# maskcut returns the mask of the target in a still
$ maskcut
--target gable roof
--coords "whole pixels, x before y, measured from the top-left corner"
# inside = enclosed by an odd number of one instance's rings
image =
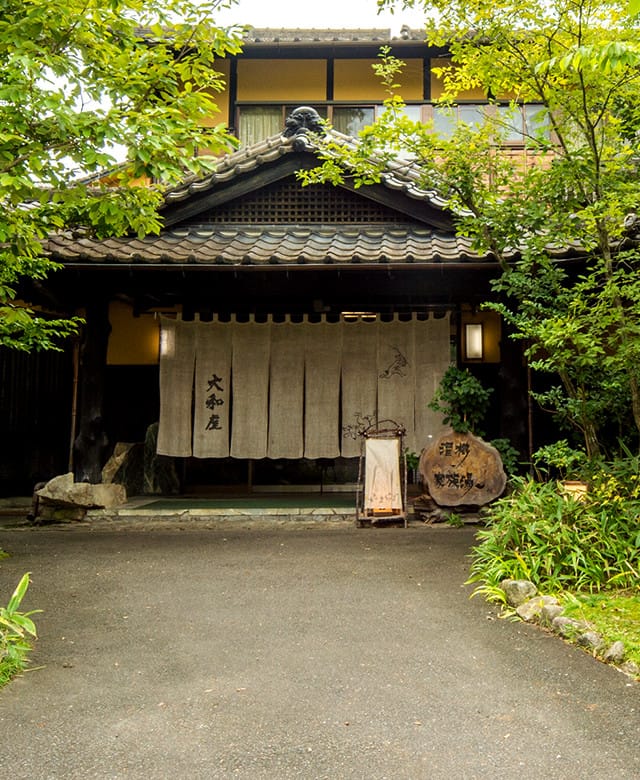
[[[160,234],[142,238],[124,237],[101,240],[67,234],[52,236],[48,242],[48,253],[67,266],[86,264],[202,267],[291,266],[370,265],[391,264],[404,267],[425,264],[479,263],[491,267],[495,262],[493,255],[474,252],[470,239],[456,235],[452,215],[437,192],[422,187],[419,169],[414,164],[400,161],[388,165],[379,183],[355,189],[347,183],[341,187],[353,199],[363,199],[379,207],[381,216],[373,223],[367,219],[366,210],[360,223],[341,224],[340,220],[330,221],[324,216],[300,219],[294,214],[290,221],[266,222],[247,218],[244,224],[211,218],[215,211],[291,179],[297,170],[318,165],[317,148],[312,135],[302,134],[288,136],[279,134],[221,158],[211,173],[202,177],[190,177],[180,184],[166,190],[161,211],[165,225]],[[333,139],[345,144],[356,144],[356,140],[332,130]],[[333,189],[332,184],[307,186],[312,201],[318,187]],[[572,248],[558,248],[555,257],[569,256]],[[390,221],[384,217],[393,211],[403,219]]]
[[[278,134],[221,158],[212,173],[203,177],[193,177],[176,186],[165,191],[165,203],[162,209],[165,225],[170,226],[193,214],[220,204],[290,175],[302,169],[318,166],[318,146],[311,135],[303,133],[289,137]],[[420,171],[415,164],[403,162],[389,164],[381,176],[381,184],[358,188],[359,196],[391,206],[418,221],[439,229],[453,230],[453,220],[445,202],[435,190],[424,189],[420,184]],[[357,140],[331,129],[328,134],[332,140],[343,145],[356,146]],[[346,181],[341,186],[346,189],[355,189]]]
[[[296,171],[318,165],[317,148],[311,136],[303,134],[289,137],[279,134],[221,158],[211,173],[203,177],[190,177],[180,184],[166,190],[161,211],[165,226],[160,235],[142,238],[124,237],[101,240],[64,234],[50,237],[48,251],[65,264],[91,262],[237,265],[383,263],[437,263],[478,259],[467,240],[455,236],[451,215],[435,191],[421,188],[416,167],[400,163],[388,166],[379,183],[356,190],[346,183],[341,190],[401,216],[405,224],[389,220],[390,224],[350,224],[326,224],[325,219],[313,220],[306,224],[294,219],[290,224],[240,225],[211,224],[209,216],[216,209],[280,182],[288,181]],[[354,139],[331,130],[334,140],[347,144],[356,144]],[[315,187],[332,189],[332,185],[311,185],[307,188],[313,200]]]

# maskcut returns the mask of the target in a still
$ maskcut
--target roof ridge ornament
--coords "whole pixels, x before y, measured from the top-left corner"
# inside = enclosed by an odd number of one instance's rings
[[[325,135],[326,131],[323,119],[313,107],[307,106],[300,106],[292,110],[285,122],[285,128],[282,135],[286,138],[296,138],[300,136],[306,136],[310,133],[320,135]]]

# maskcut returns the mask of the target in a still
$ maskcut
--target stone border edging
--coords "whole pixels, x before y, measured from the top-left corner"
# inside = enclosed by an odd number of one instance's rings
[[[609,645],[594,629],[591,624],[564,615],[564,610],[556,597],[539,594],[535,585],[531,581],[504,579],[499,586],[504,593],[507,604],[514,609],[515,613],[522,621],[536,624],[581,647],[600,660],[613,666],[640,682],[640,666],[633,661],[625,660],[625,644],[619,640]]]

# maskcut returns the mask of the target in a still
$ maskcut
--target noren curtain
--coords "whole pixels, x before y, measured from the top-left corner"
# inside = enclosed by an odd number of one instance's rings
[[[344,323],[184,322],[165,319],[161,324],[159,453],[174,456],[257,458],[320,458],[353,457],[360,453],[362,428],[381,419],[391,419],[406,428],[406,447],[418,452],[442,431],[441,416],[427,408],[450,361],[450,324],[448,315],[440,318]]]

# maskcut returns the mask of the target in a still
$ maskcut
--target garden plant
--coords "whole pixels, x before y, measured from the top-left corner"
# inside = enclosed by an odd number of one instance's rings
[[[530,477],[512,477],[510,494],[492,505],[486,517],[486,526],[477,533],[478,544],[473,548],[470,582],[476,584],[475,592],[483,595],[489,600],[504,601],[500,583],[506,579],[525,579],[533,582],[540,593],[558,596],[565,607],[565,614],[590,622],[608,642],[620,640],[624,642],[627,659],[640,664],[640,458],[630,457],[596,467],[593,463],[581,473],[589,477],[587,493],[578,499],[563,491],[560,483],[554,480],[538,481]]]
[[[31,649],[31,640],[36,638],[37,634],[35,624],[31,618],[38,610],[27,612],[20,611],[20,607],[28,588],[30,580],[30,574],[25,572],[5,607],[0,607],[0,688],[4,685],[13,677],[26,668],[28,654]]]

